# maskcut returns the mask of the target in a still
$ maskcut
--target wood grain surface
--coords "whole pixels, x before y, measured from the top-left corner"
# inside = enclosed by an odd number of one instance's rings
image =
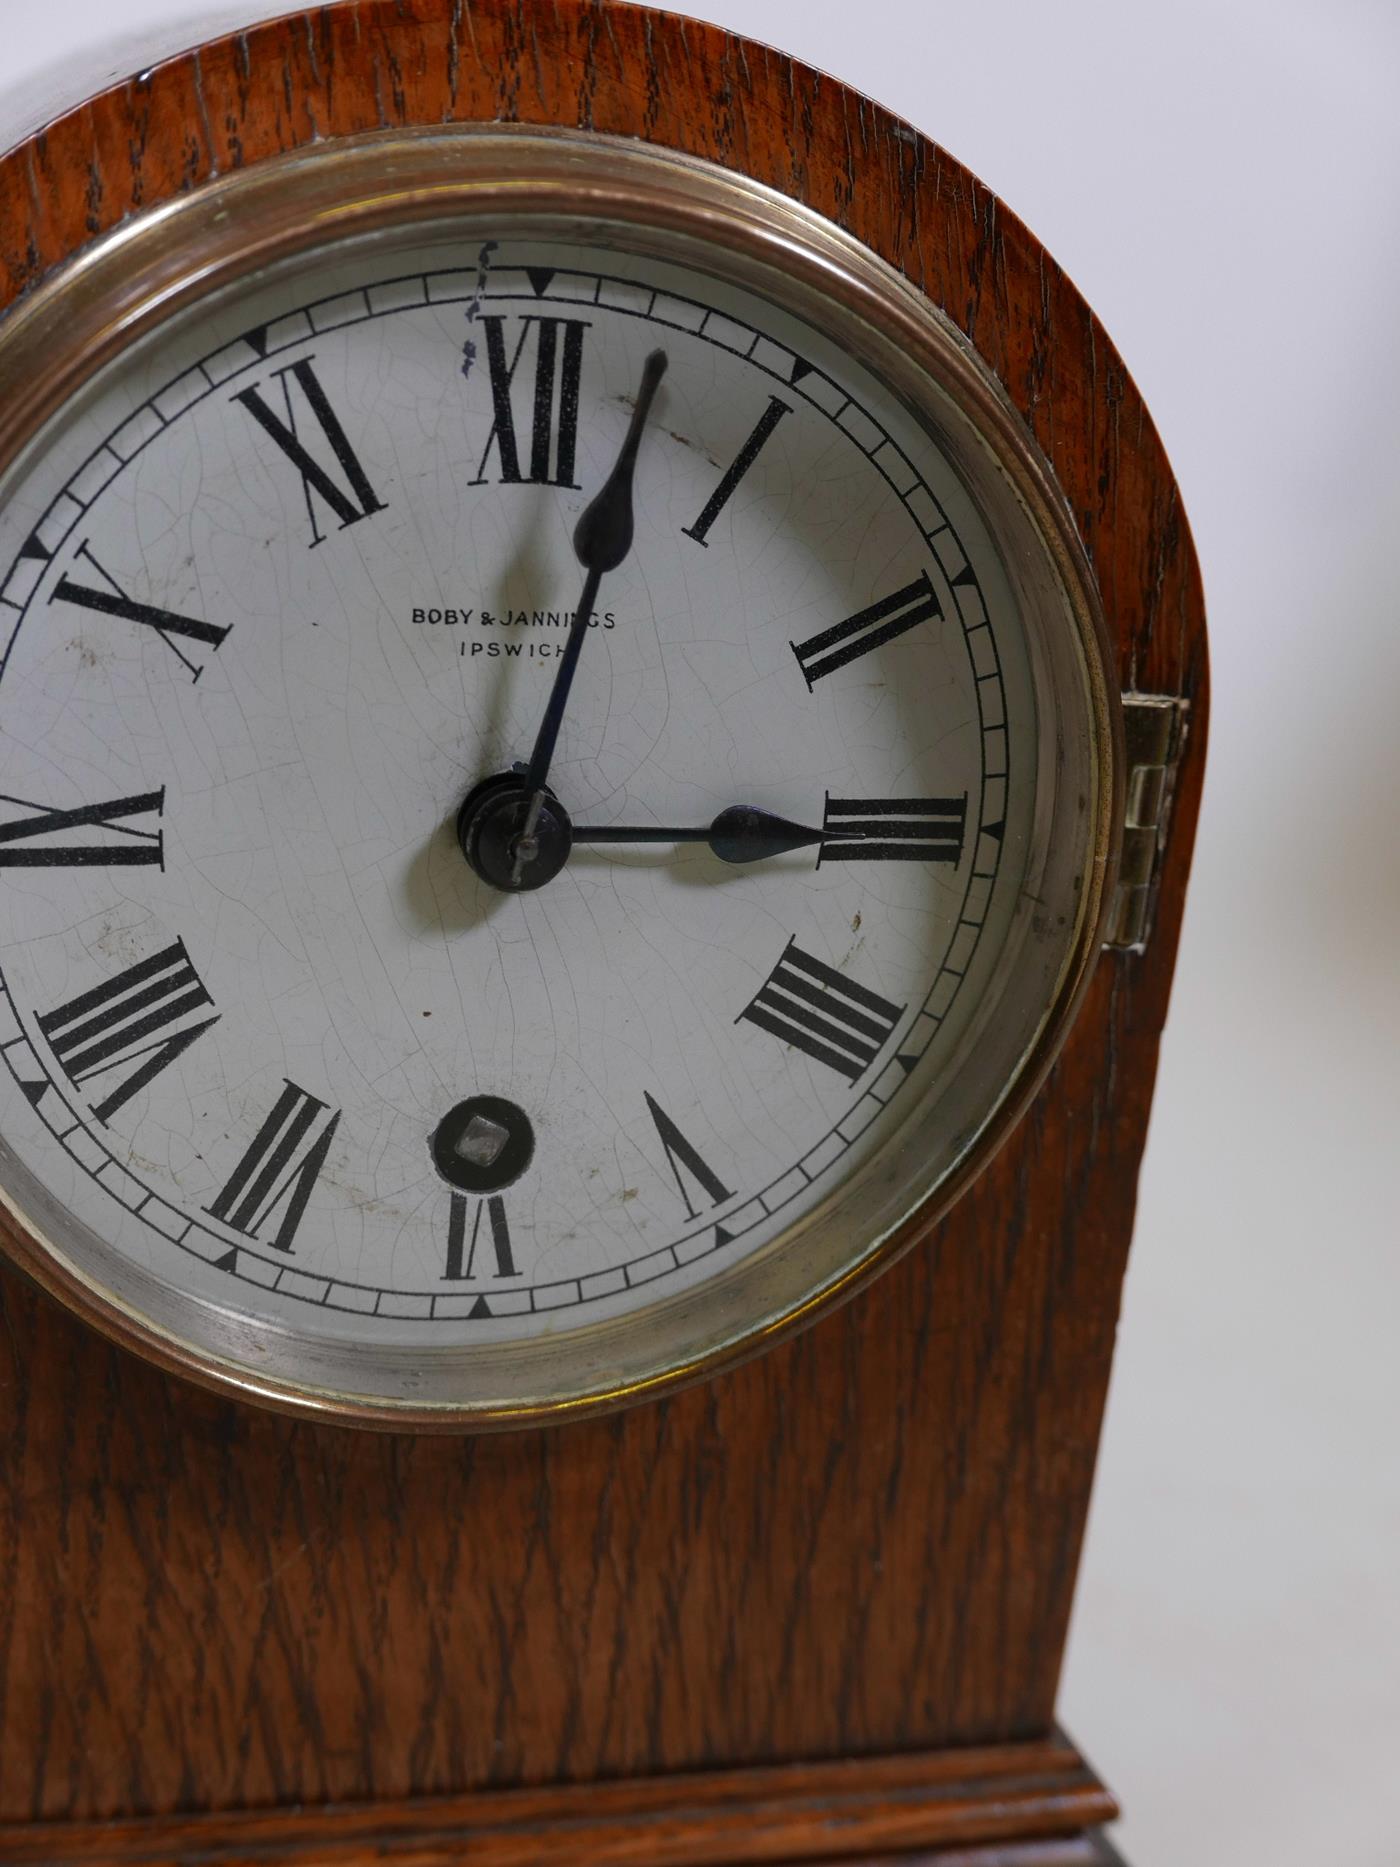
[[[1052,462],[1097,571],[1126,687],[1189,698],[1189,727],[1149,951],[1105,956],[1059,1064],[1009,1144],[946,1221],[854,1302],[804,1335],[708,1385],[599,1423],[479,1440],[363,1436],[257,1413],[183,1385],[95,1338],[8,1271],[0,1284],[0,1823],[67,1822],[513,1791],[1044,1739],[1050,1732],[1199,798],[1205,737],[1206,647],[1198,571],[1173,476],[1130,376],[1080,296],[1022,224],[938,146],[839,84],[714,28],[593,0],[367,0],[268,25],[179,59],[96,99],[0,161],[0,303],[9,305],[86,240],[180,191],[277,151],[383,125],[478,118],[589,126],[705,155],[802,198],[900,267],[958,322],[999,376]],[[1011,1830],[899,1832],[904,1849],[1055,1834],[1027,1808]],[[847,1860],[887,1845],[890,1796],[841,1832]],[[1077,1862],[1093,1855],[1003,1851],[948,1860]],[[650,1860],[802,1858],[797,1838],[788,1854],[650,1854]],[[24,1852],[12,1826],[0,1838],[4,1859],[60,1858]],[[485,1860],[595,1858],[556,1852],[472,1854]]]

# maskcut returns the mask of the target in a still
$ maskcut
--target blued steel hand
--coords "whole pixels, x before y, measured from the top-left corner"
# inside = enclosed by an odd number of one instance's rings
[[[546,793],[546,783],[583,643],[603,575],[621,566],[632,546],[634,529],[633,476],[644,427],[652,402],[668,366],[666,353],[658,349],[647,358],[627,435],[611,475],[580,518],[574,534],[574,551],[587,576],[524,780],[529,799],[525,821],[515,849],[513,881],[519,882],[525,866],[535,854],[535,834]]]
[[[573,826],[573,843],[628,845],[706,843],[715,856],[734,865],[753,863],[804,847],[829,842],[862,841],[861,836],[809,828],[750,805],[728,807],[706,828],[603,827]]]

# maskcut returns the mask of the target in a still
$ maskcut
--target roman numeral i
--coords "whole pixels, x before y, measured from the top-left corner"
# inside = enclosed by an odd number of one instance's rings
[[[241,404],[293,465],[301,477],[314,548],[325,540],[318,519],[316,497],[325,503],[343,530],[386,508],[375,491],[313,367],[315,358],[307,357],[272,373],[281,393],[285,413],[279,414],[268,404],[258,384],[237,392],[232,401]],[[332,471],[312,454],[298,427],[297,403],[304,404],[323,445],[331,451],[338,473]]]
[[[513,347],[508,350],[504,316],[482,316],[493,409],[493,424],[473,484],[485,484],[493,451],[498,457],[500,483],[534,483],[574,489],[584,331],[590,327],[586,322],[531,314],[524,317]],[[511,391],[532,333],[535,339],[528,473],[524,471]]]
[[[190,1025],[183,1021],[213,1002],[190,962],[182,940],[62,1005],[36,1021],[65,1073],[76,1088],[94,1079],[111,1083],[93,1111],[105,1123],[218,1020],[218,1014]]]
[[[792,939],[770,977],[736,1022],[748,1021],[853,1082],[871,1066],[893,1034],[905,1010],[801,950]]]

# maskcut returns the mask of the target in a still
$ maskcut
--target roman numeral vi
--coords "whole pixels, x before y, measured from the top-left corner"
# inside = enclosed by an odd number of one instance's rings
[[[483,1214],[487,1215],[490,1249],[494,1262],[493,1275],[499,1278],[512,1278],[520,1275],[514,1262],[504,1201],[500,1195],[477,1201],[468,1241],[467,1230],[468,1197],[455,1191],[451,1196],[445,1281],[467,1281],[475,1276],[476,1255],[481,1236]]]
[[[896,1029],[904,1010],[805,952],[791,939],[772,975],[736,1022],[748,1021],[854,1082],[875,1060]]]
[[[95,1078],[117,1078],[93,1112],[105,1123],[218,1020],[218,1014],[189,1026],[182,1021],[213,1002],[190,962],[182,940],[39,1018],[37,1022],[69,1080],[77,1087]]]

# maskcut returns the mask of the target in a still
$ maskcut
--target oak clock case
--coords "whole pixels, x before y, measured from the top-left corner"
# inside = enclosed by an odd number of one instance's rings
[[[701,22],[600,0],[356,0],[251,28],[133,76],[0,157],[0,612],[10,653],[0,684],[0,1185],[0,1859],[58,1867],[241,1860],[754,1867],[759,1861],[1104,1867],[1114,1800],[1056,1722],[1057,1695],[1201,789],[1208,687],[1201,583],[1179,492],[1146,407],[1106,332],[1049,252],[944,149],[832,78]],[[579,645],[556,744],[547,730],[568,641]],[[596,628],[554,626],[596,578]]]
[[[27,1269],[117,1339],[242,1394],[369,1424],[495,1425],[632,1400],[760,1346],[878,1269],[983,1163],[1054,1053],[1101,939],[1122,788],[1095,587],[1047,466],[985,369],[919,295],[832,224],[711,166],[590,136],[478,129],[372,136],[240,174],[91,250],[0,329],[0,391],[14,414],[0,523],[8,642],[4,678],[6,1197]],[[535,728],[554,693],[558,744]]]

